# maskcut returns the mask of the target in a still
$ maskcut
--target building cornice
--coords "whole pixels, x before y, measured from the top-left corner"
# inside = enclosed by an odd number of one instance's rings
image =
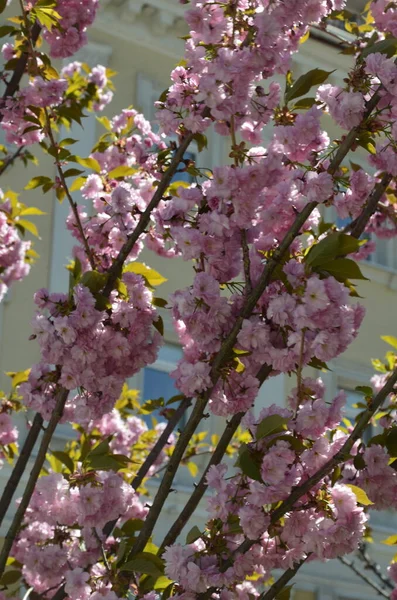
[[[165,0],[102,0],[99,13],[94,25],[94,29],[117,37],[139,46],[161,52],[174,58],[182,54],[184,42],[181,37],[187,34],[188,30],[184,17],[185,7],[175,2],[169,2]]]

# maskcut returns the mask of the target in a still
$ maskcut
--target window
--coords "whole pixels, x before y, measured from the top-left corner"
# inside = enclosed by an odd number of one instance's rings
[[[167,83],[161,83],[153,79],[149,78],[143,73],[138,73],[136,81],[136,86],[135,103],[137,110],[141,111],[152,124],[155,120],[155,116],[157,109],[154,104],[169,84]],[[184,156],[185,159],[194,160],[198,168],[212,168],[215,161],[218,165],[222,163],[223,140],[222,136],[213,134],[210,129],[204,132],[209,139],[208,148],[204,149],[199,153],[196,145],[193,142]],[[176,173],[173,180],[190,182],[194,181],[194,177],[186,173]],[[176,136],[171,136],[167,139],[177,141]],[[181,163],[181,168],[184,168],[185,164]]]
[[[365,399],[363,395],[359,392],[344,388],[339,388],[346,393],[346,403],[345,408],[344,415],[352,424],[354,427],[356,417],[364,408],[354,406],[359,403],[365,404]],[[373,426],[369,425],[364,432],[362,438],[365,443],[374,435]]]
[[[142,401],[152,400],[163,397],[166,403],[173,396],[180,394],[174,383],[174,379],[170,377],[170,372],[175,369],[176,364],[183,354],[180,347],[169,344],[167,344],[160,349],[157,361],[152,365],[143,369],[142,376],[141,393]],[[150,428],[152,424],[151,417],[155,417],[159,422],[165,422],[166,420],[160,413],[162,409],[158,409],[143,417],[143,418]],[[178,426],[182,427],[185,421],[184,416]],[[175,408],[178,404],[174,404],[170,407]]]

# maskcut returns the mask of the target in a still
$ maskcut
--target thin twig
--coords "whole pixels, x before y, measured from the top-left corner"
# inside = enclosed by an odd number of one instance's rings
[[[359,544],[358,550],[359,558],[364,562],[365,566],[364,568],[371,571],[378,577],[382,584],[386,586],[392,590],[396,587],[391,580],[382,572],[380,565],[373,561],[369,555],[366,550],[366,544]]]
[[[0,123],[3,119],[3,114],[2,110],[8,98],[11,97],[18,91],[21,80],[25,72],[29,56],[28,52],[24,52],[19,58],[16,66],[14,70],[11,78],[7,85],[4,93],[0,102]],[[33,26],[31,30],[31,35],[30,40],[34,45],[37,41],[41,31],[41,26],[36,22]]]
[[[0,527],[9,507],[14,494],[24,472],[32,451],[40,433],[43,422],[42,416],[38,413],[35,416],[20,453],[10,476],[7,482],[0,500]]]
[[[154,464],[167,442],[169,437],[192,402],[192,398],[185,398],[179,405],[175,412],[169,420],[165,428],[138,471],[131,484],[134,490],[138,489],[143,481],[152,465]],[[116,524],[118,519],[106,523],[103,529],[104,535],[109,536]]]
[[[45,107],[46,127],[48,136],[55,154],[55,162],[59,177],[67,198],[75,219],[78,230],[82,239],[83,245],[92,270],[95,270],[95,260],[84,231],[78,211],[77,204],[73,199],[70,193],[63,171],[61,164],[58,158],[58,153],[59,147],[56,142],[53,133],[50,118],[47,110]]]
[[[376,212],[378,204],[392,180],[393,176],[389,174],[385,174],[382,178],[382,180],[375,185],[368,198],[365,206],[359,216],[344,228],[344,232],[349,232],[352,237],[359,239],[363,233],[368,222],[372,215]]]
[[[288,512],[293,508],[295,503],[325,477],[331,473],[337,465],[344,463],[349,458],[351,449],[356,441],[360,438],[362,433],[372,418],[389,394],[393,393],[397,380],[397,369],[395,369],[388,380],[383,387],[372,400],[367,408],[362,414],[353,431],[338,452],[330,459],[315,473],[304,482],[293,488],[288,498],[282,502],[280,506],[273,511],[270,515],[270,525],[273,525]],[[244,553],[259,540],[245,540],[235,552]],[[224,568],[228,568],[229,561],[225,561]]]
[[[226,451],[228,446],[240,424],[245,412],[241,412],[236,414],[228,421],[221,437],[207,466],[198,483],[184,507],[160,545],[159,551],[160,555],[166,547],[173,544],[192,515],[205,493],[208,487],[206,480],[209,470],[212,466],[220,463]],[[258,373],[257,377],[261,386],[268,377],[273,369],[265,364]]]
[[[43,465],[45,461],[47,450],[53,434],[60,419],[68,396],[68,390],[61,389],[58,395],[55,407],[50,420],[44,432],[38,452],[28,481],[20,503],[14,516],[14,518],[6,534],[3,546],[0,555],[0,578],[4,571],[8,557],[23,520],[27,508],[33,493]]]
[[[2,165],[0,168],[0,177],[6,171],[8,167],[12,165],[17,158],[21,155],[25,148],[24,146],[20,146],[14,154],[5,157]]]
[[[101,552],[103,562],[108,573],[111,573],[111,568],[108,562],[103,544],[101,539],[95,527],[92,527],[92,532],[95,538],[99,545]]]
[[[353,561],[350,561],[343,556],[337,558],[341,563],[348,567],[359,577],[366,583],[371,587],[380,595],[386,598],[389,598],[389,592],[382,588],[374,581],[369,577],[364,574],[359,568],[357,568]]]
[[[108,297],[113,288],[118,277],[120,277],[123,265],[139,237],[145,230],[150,221],[150,217],[153,210],[157,207],[172,179],[188,147],[193,140],[194,134],[190,133],[184,137],[175,153],[169,166],[163,175],[153,196],[149,204],[146,209],[142,214],[137,225],[132,233],[128,236],[127,240],[122,247],[118,255],[114,261],[108,272],[109,276],[105,287],[103,291],[103,296]]]
[[[246,230],[241,230],[241,243],[243,255],[243,262],[245,278],[246,288],[246,294],[250,294],[252,290],[252,285],[250,271],[251,269],[249,251],[249,247],[247,241],[247,234]]]

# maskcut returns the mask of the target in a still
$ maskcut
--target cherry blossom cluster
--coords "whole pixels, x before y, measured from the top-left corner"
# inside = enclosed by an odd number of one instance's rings
[[[26,254],[31,246],[31,242],[21,240],[20,234],[11,219],[11,206],[9,201],[4,199],[2,191],[0,189],[0,302],[2,301],[10,286],[13,282],[22,280],[30,271],[30,265],[26,259]]]
[[[112,436],[109,446],[114,453],[129,456],[136,456],[140,453],[137,449],[137,445],[141,445],[146,436],[145,451],[148,452],[166,427],[166,422],[157,423],[151,432],[155,435],[144,436],[149,430],[147,424],[138,416],[130,415],[124,416],[118,409],[113,409],[112,411],[88,423],[87,428],[88,432],[95,431],[99,431],[102,437],[106,438]],[[161,452],[148,471],[147,477],[151,477],[165,460],[167,447],[172,446],[175,442],[175,434],[171,433],[168,438],[166,447]]]
[[[2,467],[3,461],[2,459],[7,456],[7,447],[11,444],[16,444],[18,439],[18,431],[14,424],[11,416],[9,413],[11,407],[5,402],[0,402],[0,468]]]
[[[157,165],[157,152],[167,148],[160,136],[153,132],[149,123],[143,116],[133,109],[126,109],[110,121],[108,138],[91,156],[98,162],[100,171],[87,177],[80,193],[86,201],[87,208],[79,207],[79,214],[85,236],[101,269],[104,270],[108,268],[137,224],[141,214],[147,207],[154,193],[153,185],[160,176]],[[79,230],[76,226],[75,216],[71,212],[66,224],[81,245],[82,238]],[[85,269],[89,267],[87,258],[81,246],[76,246],[74,251]],[[127,259],[135,260],[143,248],[143,242],[141,238],[134,246]]]
[[[78,94],[79,98],[88,94],[87,87],[90,82],[96,84],[94,98],[96,110],[101,110],[111,101],[113,93],[108,89],[108,81],[105,68],[100,65],[92,69],[87,78],[82,69],[82,63],[74,62],[61,69],[59,78],[46,80],[39,76],[31,78],[27,86],[22,88],[14,97],[8,97],[1,108],[2,119],[1,126],[6,134],[6,142],[22,146],[28,146],[43,141],[47,135],[37,115],[37,108],[47,109],[53,112],[62,105],[67,108],[76,101],[76,92],[68,92],[72,83],[79,83]]]
[[[52,472],[39,480],[25,518],[25,526],[14,547],[14,556],[24,565],[23,574],[26,581],[38,593],[43,593],[51,587],[65,583],[65,590],[70,600],[93,600],[101,598],[116,598],[106,569],[99,564],[102,548],[110,556],[117,553],[121,540],[112,536],[108,538],[101,531],[107,522],[120,518],[119,527],[129,520],[143,520],[148,510],[142,505],[139,495],[134,492],[127,475],[101,471],[95,471],[78,461],[76,470],[69,474]],[[147,437],[148,428],[145,422],[138,416],[123,413],[114,408],[113,411],[91,421],[85,426],[85,433],[91,446],[97,438],[110,440],[109,447],[112,454],[132,457],[134,469],[140,459],[144,459],[166,424],[160,422],[155,429],[155,436]],[[165,460],[166,454],[164,448],[146,475],[151,476]],[[71,447],[81,452],[83,439],[81,435],[64,450],[69,453]],[[175,443],[175,437],[173,433],[168,437],[167,447]]]
[[[53,26],[50,30],[44,27],[43,36],[50,47],[49,53],[52,58],[66,58],[72,56],[82,47],[87,43],[87,28],[94,22],[99,4],[99,0],[57,0],[56,13],[61,17],[57,22],[57,26]]]
[[[53,473],[40,479],[37,485],[25,518],[25,526],[14,546],[14,557],[23,564],[23,575],[28,584],[34,588],[37,593],[42,593],[56,585],[60,585],[66,575],[67,592],[71,599],[83,598],[93,600],[99,596],[93,593],[102,589],[106,592],[111,589],[106,580],[106,569],[97,563],[101,555],[101,543],[105,544],[105,549],[110,549],[114,542],[112,538],[105,540],[102,529],[106,522],[119,518],[122,514],[123,519],[142,519],[147,512],[132,489],[118,474],[110,472],[92,473],[91,477],[75,474],[72,485],[59,473]],[[84,595],[74,595],[74,588],[77,584],[77,574],[94,564],[92,572],[85,572],[83,578],[85,586]]]
[[[309,23],[317,23],[333,9],[339,9],[344,5],[344,1],[316,2],[309,0],[300,0],[292,4],[263,2],[259,0],[251,3],[237,2],[231,11],[227,5],[221,6],[211,2],[192,2],[185,16],[190,29],[190,38],[186,41],[185,56],[186,65],[176,67],[171,74],[172,83],[165,100],[158,103],[159,111],[157,116],[163,129],[167,134],[176,132],[181,125],[191,132],[204,132],[215,120],[215,130],[222,135],[230,135],[231,130],[241,133],[242,139],[255,143],[261,143],[261,132],[279,101],[280,87],[272,82],[267,91],[260,83],[276,73],[285,73],[288,69],[291,55],[297,50],[300,38],[305,34]]]
[[[40,309],[33,321],[33,335],[40,344],[42,361],[30,371],[28,382],[21,386],[25,404],[41,413],[48,419],[52,411],[59,386],[71,391],[76,389],[80,392],[69,400],[65,410],[69,420],[83,424],[110,411],[120,394],[124,381],[156,358],[161,336],[152,326],[157,317],[156,309],[152,306],[152,294],[147,288],[142,277],[133,273],[124,273],[123,278],[125,294],[112,293],[110,299],[111,313],[96,308],[96,299],[88,288],[81,284],[74,287],[72,300],[65,294],[50,294],[44,289],[36,293],[35,302]]]
[[[211,467],[207,477],[208,485],[214,492],[208,503],[209,521],[203,534],[195,543],[184,546],[177,544],[165,549],[166,575],[178,581],[177,598],[183,593],[200,593],[211,587],[224,587],[228,598],[238,598],[245,592],[258,596],[263,583],[269,579],[273,569],[286,569],[307,558],[324,560],[352,552],[361,540],[367,519],[363,507],[358,506],[356,496],[346,484],[340,482],[333,484],[328,477],[321,481],[286,514],[282,522],[271,523],[271,511],[277,503],[288,498],[292,488],[303,482],[323,465],[340,449],[348,435],[336,430],[340,422],[345,399],[343,391],[328,405],[324,400],[324,387],[321,380],[304,379],[299,387],[293,391],[289,399],[290,409],[274,405],[262,410],[257,420],[251,412],[246,415],[245,422],[253,437],[253,441],[245,447],[247,461],[236,474],[228,474],[228,467],[224,464]],[[288,426],[277,433],[262,436],[260,432],[261,423],[276,416]],[[245,537],[254,542],[249,550],[230,559]],[[247,577],[255,574],[260,577],[249,582],[245,581]],[[233,592],[237,585],[239,591]]]

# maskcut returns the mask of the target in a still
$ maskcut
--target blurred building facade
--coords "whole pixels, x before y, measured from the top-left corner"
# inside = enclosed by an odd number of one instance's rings
[[[169,84],[169,73],[181,59],[186,28],[183,16],[184,6],[170,0],[103,0],[98,18],[91,30],[89,44],[81,50],[77,58],[92,65],[103,64],[117,72],[115,98],[105,112],[109,117],[132,104],[150,120],[154,115],[154,102]],[[53,291],[66,291],[68,286],[68,272],[63,268],[69,261],[73,242],[64,224],[68,209],[67,203],[60,204],[49,194],[42,196],[38,191],[22,192],[30,177],[47,172],[49,176],[55,168],[48,157],[41,155],[39,171],[33,166],[24,171],[17,167],[2,176],[0,187],[20,192],[22,201],[37,206],[47,213],[38,220],[41,238],[35,246],[41,257],[24,282],[14,285],[6,301],[0,305],[0,386],[4,390],[10,385],[4,372],[24,370],[39,359],[38,345],[33,341],[28,341],[34,308],[32,301],[33,294],[39,287],[46,287]],[[354,417],[353,405],[357,400],[356,386],[366,384],[373,373],[370,359],[383,356],[387,348],[380,339],[380,335],[395,334],[394,308],[397,300],[397,248],[395,240],[379,243],[374,258],[362,264],[362,270],[368,281],[360,282],[359,291],[368,313],[358,337],[345,353],[331,364],[332,371],[320,374],[325,380],[329,400],[340,389],[347,390],[349,402],[348,416]],[[335,561],[307,564],[298,574],[293,592],[294,600],[370,600],[377,595],[346,567]],[[331,36],[313,31],[308,41],[302,46],[293,66],[295,77],[317,67],[333,72],[330,83],[341,83],[351,61],[350,57],[340,54]],[[165,313],[165,344],[156,363],[132,379],[131,385],[140,389],[144,398],[175,394],[170,374],[181,354],[169,316]],[[168,260],[146,251],[140,259],[159,271],[168,280],[159,290],[162,297],[189,284],[192,276],[191,265],[178,259]],[[373,519],[374,541],[369,551],[377,560],[386,565],[391,555],[380,540],[397,531],[397,517],[391,513],[382,513]],[[190,150],[201,167],[210,167],[229,163],[229,140],[210,133],[208,148],[199,154],[194,146]],[[187,500],[193,480],[185,468],[177,477],[176,488],[157,531],[159,538]],[[273,403],[284,403],[289,391],[296,383],[286,375],[282,375],[265,383],[260,392],[257,409]],[[76,154],[88,156],[98,136],[102,133],[100,125],[93,116],[84,120],[84,132],[76,128],[71,137],[81,139],[74,147]],[[194,525],[203,526],[205,519],[205,502],[196,511],[187,529]],[[204,424],[209,433],[220,433],[223,419],[213,417]],[[68,429],[61,426],[56,443],[61,445],[69,435]],[[331,137],[339,135],[329,122],[323,121]],[[0,489],[7,473],[4,469],[0,474]],[[354,162],[364,161],[366,157],[358,155]]]

